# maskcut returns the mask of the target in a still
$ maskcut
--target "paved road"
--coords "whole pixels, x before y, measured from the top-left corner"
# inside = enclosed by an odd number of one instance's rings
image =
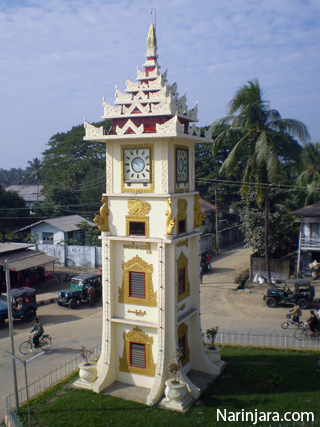
[[[227,251],[212,260],[212,272],[204,276],[201,288],[201,317],[203,330],[217,325],[222,330],[227,330],[247,332],[284,332],[280,326],[287,312],[286,308],[269,309],[262,300],[262,290],[257,288],[245,291],[235,291],[234,275],[242,269],[249,266],[251,249],[237,248]],[[73,310],[53,304],[39,307],[38,314],[45,328],[45,332],[50,334],[53,339],[52,348],[43,355],[28,365],[28,378],[31,382],[64,364],[78,355],[82,345],[88,348],[92,348],[101,341],[102,327],[102,306],[101,305],[91,308],[84,304],[81,309]],[[0,393],[0,414],[5,412],[5,397],[13,392],[12,367],[11,357],[5,355],[4,350],[10,351],[10,341],[8,335],[8,328],[0,330],[0,370],[1,374]],[[14,340],[17,355],[22,358],[18,350],[21,343],[28,338],[28,333],[33,325],[17,320],[14,323]],[[19,363],[17,367],[19,387],[24,386],[23,367]],[[38,300],[56,297],[57,287],[50,289],[51,293],[39,296]],[[320,297],[320,290],[315,292]],[[287,334],[293,334],[290,329]]]
[[[86,304],[80,310],[73,310],[63,307],[59,307],[55,304],[38,307],[38,315],[45,328],[45,332],[52,336],[53,342],[52,347],[41,356],[27,365],[28,378],[29,383],[66,363],[79,355],[82,344],[87,348],[91,348],[101,342],[102,326],[102,305],[90,308]],[[12,363],[11,358],[4,353],[4,349],[11,352],[10,340],[8,333],[8,326],[0,331],[0,370],[1,374],[0,393],[0,412],[2,415],[5,411],[5,397],[13,392],[13,384]],[[14,320],[14,334],[15,354],[22,359],[27,359],[31,356],[22,356],[19,351],[20,344],[28,338],[28,333],[32,328],[32,323],[25,323],[19,320]],[[18,388],[24,387],[24,372],[22,364],[17,363]]]

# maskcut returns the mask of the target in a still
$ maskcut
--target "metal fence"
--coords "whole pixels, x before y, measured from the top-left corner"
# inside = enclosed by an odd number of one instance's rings
[[[268,347],[281,348],[303,349],[312,350],[320,350],[320,340],[313,338],[307,337],[300,341],[294,337],[294,333],[295,329],[292,329],[292,335],[279,334],[251,333],[224,331],[219,332],[215,340],[215,344],[227,345],[244,346]],[[206,338],[204,338],[204,339],[206,343]]]
[[[36,380],[28,384],[28,391],[29,399],[33,398],[64,379],[77,370],[79,365],[83,360],[80,355],[55,370]],[[15,406],[15,395],[11,394],[6,399],[6,416],[10,421],[12,427],[23,427],[16,414],[14,409],[11,408]],[[23,387],[18,390],[18,397],[20,405],[27,401],[26,392],[26,387]],[[101,350],[101,342],[98,345],[91,349],[92,353],[91,358],[96,359],[100,356]]]

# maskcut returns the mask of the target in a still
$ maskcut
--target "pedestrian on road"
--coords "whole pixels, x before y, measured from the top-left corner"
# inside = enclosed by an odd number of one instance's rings
[[[35,317],[34,322],[35,322],[33,328],[30,332],[30,333],[35,332],[33,338],[33,344],[35,348],[38,348],[39,344],[39,340],[42,335],[43,335],[44,331],[42,324],[39,322],[39,318],[37,317]]]
[[[92,283],[91,282],[89,289],[88,288],[89,300],[89,306],[91,307],[95,306],[94,293],[95,295],[95,289]]]

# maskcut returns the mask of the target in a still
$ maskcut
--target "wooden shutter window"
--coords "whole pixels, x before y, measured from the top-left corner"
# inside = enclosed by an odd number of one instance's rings
[[[140,298],[144,299],[145,297],[145,273],[130,272],[129,276],[130,284],[130,297]]]
[[[130,343],[130,365],[136,367],[142,368],[146,369],[145,352],[145,346],[144,344]]]

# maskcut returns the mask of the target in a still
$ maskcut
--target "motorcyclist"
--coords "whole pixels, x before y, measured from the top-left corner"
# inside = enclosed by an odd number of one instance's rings
[[[298,305],[296,301],[293,308],[289,310],[289,313],[293,316],[292,319],[294,321],[299,323],[300,322],[300,318],[302,315],[302,311],[299,305]]]

